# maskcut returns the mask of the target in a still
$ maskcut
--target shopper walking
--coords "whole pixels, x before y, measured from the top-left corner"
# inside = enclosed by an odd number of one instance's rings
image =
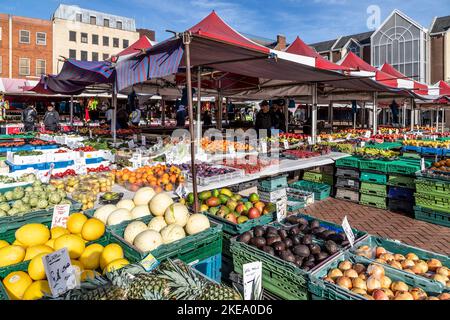
[[[119,129],[128,129],[128,122],[129,118],[126,109],[126,107],[121,107],[119,111],[117,113],[116,118],[117,124],[116,128]]]
[[[31,132],[35,131],[35,124],[37,120],[37,112],[34,106],[35,105],[30,104],[23,110],[22,115],[22,119],[24,126],[24,131],[27,132]]]
[[[266,131],[268,136],[270,136],[271,132],[270,131],[273,126],[272,121],[272,117],[270,113],[269,105],[268,101],[264,100],[264,101],[260,103],[261,110],[257,113],[256,118],[255,125],[255,129],[257,132],[258,138],[260,134],[260,130],[264,130]]]
[[[183,127],[185,126],[187,113],[185,109],[184,105],[180,104],[180,105],[177,111],[176,115],[177,127]]]
[[[105,114],[106,120],[110,127],[112,127],[112,121],[114,109],[113,110],[112,106],[109,106]]]
[[[55,132],[58,130],[59,120],[59,114],[55,109],[54,105],[50,104],[47,108],[47,111],[44,116],[43,122],[46,130]]]

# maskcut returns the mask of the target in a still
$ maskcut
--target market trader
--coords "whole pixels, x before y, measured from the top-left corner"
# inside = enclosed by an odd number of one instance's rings
[[[261,110],[257,113],[255,123],[255,129],[257,133],[259,139],[260,130],[266,130],[267,132],[267,136],[269,136],[270,138],[271,132],[271,128],[273,127],[272,122],[272,116],[270,112],[269,102],[265,100],[260,103]]]
[[[46,130],[55,132],[58,128],[59,122],[59,114],[55,109],[53,104],[49,104],[47,108],[47,111],[44,116],[43,122]]]
[[[24,127],[24,131],[27,132],[31,132],[35,131],[35,123],[37,119],[37,112],[34,106],[35,105],[29,104],[26,109],[23,110],[22,116]]]

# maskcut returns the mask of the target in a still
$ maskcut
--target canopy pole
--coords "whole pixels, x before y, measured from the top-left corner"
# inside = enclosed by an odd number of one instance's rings
[[[442,112],[441,123],[442,123],[441,132],[444,133],[445,119],[445,110],[446,109],[442,108]]]
[[[221,89],[218,90],[217,103],[217,112],[216,127],[218,130],[222,130],[222,124],[223,106],[223,98],[221,93]],[[220,88],[220,83],[219,86]]]
[[[364,101],[362,105],[361,114],[361,128],[364,128],[365,126],[365,110],[366,102]]]
[[[195,161],[195,141],[193,120],[194,118],[193,107],[192,90],[191,67],[190,50],[191,36],[189,32],[185,32],[183,35],[183,42],[185,46],[185,54],[186,76],[187,83],[188,101],[189,127],[190,136],[191,152],[191,162],[192,182],[193,192],[194,198],[193,209],[196,214],[199,210],[198,201],[196,172]]]
[[[334,118],[334,113],[333,102],[330,102],[329,109],[329,117],[330,121],[331,129],[333,132]]]
[[[415,116],[414,105],[414,99],[412,98],[410,99],[411,109],[411,131],[415,130],[414,129]]]
[[[72,128],[73,124],[73,114],[74,100],[73,95],[71,95],[70,100],[70,125]]]
[[[116,130],[117,124],[116,126],[117,118],[117,96],[115,83],[113,83],[112,88],[112,103],[113,109],[112,126],[111,130],[112,132],[113,141],[115,144],[116,140]]]
[[[317,130],[317,104],[318,100],[317,89],[317,83],[314,83],[312,87],[312,118],[311,116],[312,122],[312,144],[316,144]]]
[[[438,107],[436,110],[436,132],[439,132],[439,121],[440,123],[439,117],[439,113],[440,111]]]
[[[198,153],[201,143],[202,132],[201,113],[201,74],[202,70],[200,66],[199,65],[197,72],[197,103],[197,130],[196,128],[197,135],[196,139],[197,139],[197,151]]]
[[[285,99],[284,109],[285,121],[285,125],[286,133],[290,132],[289,131],[288,127],[289,125],[289,100],[287,99]]]
[[[376,92],[374,92],[373,97],[373,134],[376,135],[378,131],[378,123],[377,125],[378,117],[377,109],[378,99],[378,93]]]
[[[356,111],[354,114],[353,112],[353,128],[355,131],[356,127],[357,115]]]
[[[402,127],[405,128],[406,126],[406,102],[403,103],[402,119]]]
[[[161,126],[164,127],[165,127],[166,114],[166,110],[165,99],[163,95],[161,98]]]

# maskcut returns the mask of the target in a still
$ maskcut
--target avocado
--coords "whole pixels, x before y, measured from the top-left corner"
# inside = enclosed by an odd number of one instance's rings
[[[318,220],[314,220],[310,222],[310,228],[312,229],[320,227],[320,222]]]
[[[285,243],[285,244],[287,248],[289,248],[293,246],[293,241],[291,239],[287,238],[282,241]]]
[[[267,245],[263,247],[262,250],[267,253],[271,255],[275,255],[275,252],[273,248]]]
[[[283,251],[282,253],[281,251],[281,258],[285,261],[293,263],[295,263],[295,256],[291,253],[287,251]]]
[[[278,229],[276,229],[276,228],[272,226],[268,226],[266,229],[266,234],[272,234],[270,233],[278,234]]]
[[[275,250],[276,251],[284,251],[286,250],[286,246],[284,242],[280,241],[273,243],[272,246]]]
[[[295,259],[294,264],[298,266],[299,267],[301,267],[303,262],[303,258],[298,256],[295,256]]]
[[[266,245],[266,241],[265,238],[261,237],[257,237],[253,238],[249,241],[252,243],[258,248],[262,248]]]
[[[220,193],[219,190],[215,189],[212,191],[212,196],[215,197],[219,197]]]
[[[310,244],[309,247],[311,254],[319,254],[321,251],[321,249],[319,245],[315,244]]]
[[[269,236],[271,237],[266,237],[266,243],[269,247],[270,246],[277,242],[282,241],[282,239],[278,236]]]
[[[252,236],[250,232],[246,232],[244,233],[237,238],[238,243],[239,242],[242,242],[247,244],[251,240]]]
[[[294,254],[295,254],[301,257],[308,257],[310,255],[310,251],[308,247],[309,246],[303,245],[296,245],[293,249]]]
[[[325,252],[320,252],[317,254],[315,254],[315,258],[317,262],[321,262],[328,258],[329,255]]]
[[[209,199],[212,195],[210,191],[205,191],[201,192],[198,196],[200,200],[205,200]]]
[[[278,233],[283,241],[284,240],[288,237],[288,234],[286,230],[282,229],[281,228],[278,232]]]
[[[210,208],[209,209],[209,213],[213,215],[216,215],[219,210],[219,207],[212,207]]]
[[[253,232],[255,236],[256,237],[260,237],[264,236],[265,231],[263,227],[261,226],[257,226],[253,228]]]
[[[335,254],[339,250],[337,244],[333,241],[331,240],[327,240],[325,244],[326,251],[331,255]]]
[[[309,245],[313,243],[313,239],[312,235],[308,234],[304,236],[302,240],[302,243],[305,245]]]

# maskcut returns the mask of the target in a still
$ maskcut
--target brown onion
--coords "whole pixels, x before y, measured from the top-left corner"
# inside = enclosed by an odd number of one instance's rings
[[[343,274],[341,270],[337,269],[333,269],[328,272],[328,277],[329,277],[334,280],[336,280],[336,278],[343,276]]]
[[[445,286],[446,286],[446,282],[449,280],[448,277],[438,274],[435,274],[432,279],[441,283]]]
[[[450,275],[450,271],[449,270],[447,267],[440,267],[438,268],[437,268],[435,272],[438,274],[448,277]]]
[[[409,292],[405,291],[397,291],[395,295],[394,300],[414,300],[413,296]]]
[[[414,288],[410,290],[411,295],[413,296],[414,300],[425,300],[427,299],[427,295],[425,291],[423,289],[419,288]]]
[[[352,282],[350,278],[343,276],[336,279],[336,284],[341,287],[349,290],[352,289]]]
[[[379,290],[383,291],[389,298],[390,299],[392,299],[394,297],[394,293],[389,289],[387,288],[383,288]]]
[[[390,288],[393,292],[402,291],[408,291],[409,289],[408,285],[405,283],[401,281],[396,281],[391,284],[391,288]]]
[[[351,269],[348,270],[344,272],[344,276],[351,278],[358,278],[358,274],[355,270]]]
[[[364,272],[365,272],[366,268],[363,264],[358,263],[354,265],[353,268],[358,274],[360,274]]]
[[[365,295],[368,293],[364,290],[359,288],[352,288],[351,291],[357,294],[361,295]]]
[[[428,267],[430,271],[434,271],[438,268],[443,266],[442,265],[441,261],[440,261],[436,259],[430,259],[427,263]]]
[[[389,300],[389,298],[386,294],[386,293],[381,290],[378,289],[373,291],[372,296],[375,300]]]
[[[406,258],[407,259],[415,261],[419,260],[418,256],[416,254],[412,253],[409,253],[405,256]]]
[[[363,295],[366,299],[371,300],[375,300],[371,295],[365,294],[367,295]]]
[[[411,268],[416,265],[415,264],[414,261],[410,259],[407,259],[401,262],[401,264],[402,268],[405,269]]]
[[[376,258],[378,258],[383,254],[387,253],[386,249],[382,247],[377,247],[376,250]]]
[[[389,277],[385,276],[382,276],[380,279],[381,288],[384,288],[389,289],[392,283],[392,281]]]
[[[395,260],[394,259],[394,255],[389,253],[385,253],[383,254],[382,254],[379,258],[388,262],[391,261]]]
[[[349,261],[347,260],[340,262],[338,268],[343,272],[348,270],[352,268],[352,263]]]
[[[404,256],[400,254],[395,254],[394,257],[395,260],[400,262],[406,259],[405,256]]]
[[[403,269],[401,263],[398,261],[391,261],[389,264],[391,267],[401,270]]]
[[[326,276],[323,280],[326,282],[333,283],[334,284],[335,283],[333,279],[327,276],[327,278]]]
[[[355,289],[363,289],[361,290],[367,291],[367,288],[366,281],[360,278],[356,278],[352,279],[352,287]]]
[[[385,271],[383,267],[379,265],[375,264],[370,264],[368,267],[367,272],[370,276],[374,276],[378,278],[385,275]]]
[[[450,293],[443,293],[439,295],[438,298],[441,300],[450,300]]]
[[[370,276],[372,277],[369,277],[366,284],[367,286],[367,292],[370,294],[372,294],[373,291],[379,289],[381,289],[381,284],[378,278],[374,276]]]

